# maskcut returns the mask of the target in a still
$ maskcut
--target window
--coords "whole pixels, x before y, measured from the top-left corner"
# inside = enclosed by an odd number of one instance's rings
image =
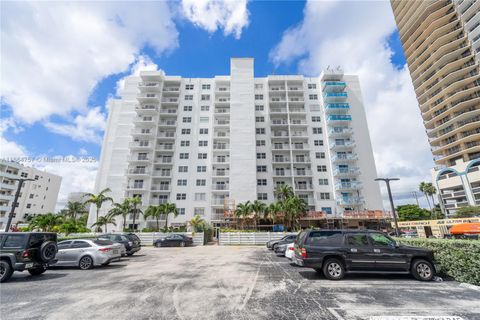
[[[178,172],[184,172],[184,173],[188,172],[188,166],[179,166],[178,168]]]
[[[29,199],[33,199],[34,198],[34,194],[30,194],[29,197]]]
[[[395,245],[395,241],[388,237],[383,234],[379,233],[370,233],[369,236],[371,242],[373,246],[389,246],[393,247]]]
[[[91,245],[84,241],[74,241],[71,247],[74,248],[86,248],[91,247]]]
[[[347,237],[347,245],[356,246],[369,246],[367,235],[365,234],[357,233],[359,234],[354,233],[352,234],[348,234]]]
[[[185,208],[178,208],[178,211],[179,215],[185,215]]]
[[[256,146],[259,147],[264,146],[266,145],[266,141],[264,140],[256,140]]]
[[[313,231],[308,234],[308,238],[306,239],[306,243],[311,244],[328,246],[329,245],[336,246],[341,245],[343,237],[341,231]]]
[[[34,179],[37,180],[39,179],[39,176],[37,175],[35,175]]]
[[[208,123],[209,121],[209,117],[200,117],[200,123]]]
[[[186,194],[184,193],[177,193],[176,196],[176,200],[186,200]]]
[[[262,105],[255,105],[255,110],[258,111],[264,111],[264,106]]]
[[[266,130],[265,132],[265,128],[256,128],[256,134],[265,134]]]
[[[266,159],[266,153],[257,153],[257,159]]]
[[[263,95],[259,94],[256,94],[255,96],[255,100],[263,100]]]
[[[205,213],[205,208],[194,208],[194,215],[198,215],[203,216]]]
[[[263,89],[263,84],[255,84],[255,89]]]
[[[198,155],[198,159],[207,159],[207,153],[199,153]]]
[[[332,214],[332,208],[330,207],[321,207],[321,211],[326,212],[328,214]]]
[[[310,94],[309,97],[310,100],[318,100],[318,95],[316,94]]]
[[[185,86],[185,90],[194,90],[194,85],[192,84],[186,84]]]
[[[327,193],[320,192],[319,194],[319,198],[322,200],[330,200],[330,193],[327,192]]]
[[[199,147],[207,147],[208,145],[208,141],[199,141]]]
[[[328,185],[328,179],[319,179],[319,185]]]
[[[177,181],[177,185],[180,186],[187,186],[187,180],[185,179],[180,179],[178,180]]]
[[[266,186],[267,184],[267,180],[265,179],[257,179],[257,186]]]
[[[141,160],[148,160],[147,155],[147,153],[139,153],[138,156],[138,158],[136,159]]]
[[[181,158],[179,159],[189,159],[189,153],[180,153],[179,157]]]
[[[265,118],[263,117],[256,117],[256,121],[257,123],[262,122],[266,121],[265,120]]]
[[[202,84],[202,90],[209,90],[211,88],[210,84]]]
[[[268,200],[268,194],[266,193],[258,193],[257,196],[257,200]]]
[[[181,134],[190,134],[191,133],[191,129],[182,129],[181,132]]]
[[[7,235],[3,246],[5,248],[19,248],[23,247],[26,238],[22,235]]]
[[[326,165],[321,165],[317,166],[317,172],[327,172],[327,168]]]
[[[195,201],[205,201],[206,199],[206,193],[195,193]]]
[[[324,145],[323,140],[314,140],[314,145],[317,146],[322,146]]]
[[[197,166],[197,172],[206,172],[206,166]]]
[[[192,111],[193,109],[193,107],[191,106],[184,106],[184,111]]]
[[[308,89],[316,89],[317,88],[316,84],[312,83],[309,83],[308,85]]]
[[[190,117],[183,117],[182,120],[183,123],[191,123],[191,119],[193,118]]]
[[[202,94],[201,96],[201,100],[204,101],[209,101],[210,99],[210,95],[206,94]]]
[[[69,248],[71,243],[73,242],[71,241],[63,241],[58,243],[57,247],[60,251],[60,249],[64,249]]]
[[[263,165],[261,166],[257,166],[257,172],[267,172],[267,166]]]
[[[322,134],[322,128],[313,128],[313,134]]]
[[[205,105],[201,106],[201,111],[209,111],[209,106],[208,105]]]
[[[196,186],[206,186],[206,179],[197,179],[196,182]]]
[[[208,134],[208,128],[200,128],[199,131],[200,134]]]
[[[27,204],[26,207],[27,208],[31,208],[31,204]]]
[[[184,98],[184,100],[193,100],[193,95],[185,95]]]
[[[190,146],[190,141],[181,141],[181,147],[186,147]]]
[[[325,153],[323,152],[316,152],[315,154],[317,159],[325,159]]]

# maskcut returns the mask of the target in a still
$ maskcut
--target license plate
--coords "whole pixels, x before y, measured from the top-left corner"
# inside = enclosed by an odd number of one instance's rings
[[[33,267],[33,263],[27,263],[25,267],[26,269],[31,268]]]

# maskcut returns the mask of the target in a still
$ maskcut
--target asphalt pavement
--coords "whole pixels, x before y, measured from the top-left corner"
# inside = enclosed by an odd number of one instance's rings
[[[25,273],[15,273],[10,282],[0,285],[0,316],[1,320],[18,319],[90,319],[241,319],[333,319],[413,319],[412,316],[422,317],[451,317],[455,319],[480,319],[480,291],[462,286],[456,281],[430,282],[419,282],[408,276],[388,275],[352,275],[341,281],[329,281],[313,270],[294,266],[285,258],[276,257],[271,251],[261,247],[235,247],[205,246],[181,248],[144,248],[137,254],[105,267],[83,271],[72,268],[57,268],[35,277]]]

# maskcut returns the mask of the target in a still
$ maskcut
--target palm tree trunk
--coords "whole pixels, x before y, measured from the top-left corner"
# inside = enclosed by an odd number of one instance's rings
[[[100,209],[97,205],[96,212],[96,223],[98,223],[99,209]],[[96,225],[97,227],[98,229],[98,225]]]
[[[165,220],[165,230],[167,230],[168,226],[168,213],[166,213]]]
[[[157,214],[156,218],[157,232],[159,232],[159,217]]]
[[[133,215],[133,229],[135,232],[136,228],[135,224],[136,216],[136,206],[134,206]]]
[[[108,233],[107,228],[107,223],[105,223],[105,233]]]
[[[126,215],[124,215],[123,218],[123,230],[121,231],[125,231],[126,227]]]
[[[430,204],[430,202],[427,194],[425,193],[424,194],[425,196],[428,204],[429,206],[430,211],[432,208]]]

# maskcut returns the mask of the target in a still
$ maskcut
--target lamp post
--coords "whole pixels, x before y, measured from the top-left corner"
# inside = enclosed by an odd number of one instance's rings
[[[395,232],[397,237],[401,236],[400,235],[400,231],[398,225],[397,218],[394,206],[393,199],[390,186],[390,181],[397,181],[401,179],[397,178],[376,178],[375,181],[384,181],[386,184],[390,202],[392,212],[394,220],[395,226]]]
[[[20,192],[22,186],[25,181],[33,181],[36,179],[20,178],[9,178],[9,180],[19,181],[18,182],[18,183],[17,189],[12,205],[10,213],[8,217],[8,220],[5,228],[5,232],[8,232],[10,228],[11,223],[19,196]]]

